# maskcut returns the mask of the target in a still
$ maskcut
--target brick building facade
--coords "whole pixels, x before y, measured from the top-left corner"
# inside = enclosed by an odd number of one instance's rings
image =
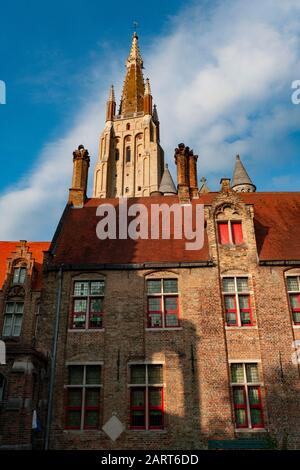
[[[160,217],[158,238],[134,238],[122,237],[98,239],[97,228],[106,208],[111,206],[118,217],[115,229],[119,233],[125,200],[110,196],[117,180],[117,196],[126,196],[126,175],[133,181],[144,152],[149,158],[147,130],[137,154],[134,146],[129,153],[135,161],[111,149],[106,154],[101,146],[97,165],[95,181],[106,181],[101,197],[87,198],[87,181],[90,158],[87,150],[80,145],[73,155],[73,177],[68,202],[50,246],[44,258],[40,314],[34,346],[40,358],[52,357],[46,375],[49,387],[47,420],[41,416],[47,449],[196,449],[209,447],[216,440],[240,442],[263,441],[277,447],[300,448],[300,400],[299,362],[296,349],[300,336],[300,193],[258,193],[238,156],[236,162],[233,179],[222,178],[219,192],[211,192],[204,183],[199,192],[197,186],[197,156],[182,143],[175,151],[177,170],[177,191],[166,167],[159,186],[160,175],[154,175],[152,192],[149,181],[144,183],[145,194],[130,186],[128,205],[130,225],[138,203],[149,213],[153,204],[172,211],[176,204],[191,207],[195,217],[198,208],[204,207],[204,243],[200,249],[186,250],[187,237],[176,238],[173,227],[170,238],[166,238],[163,226],[164,218]],[[135,34],[121,102],[120,114],[115,116],[115,101],[112,91],[108,102],[106,132],[112,137],[116,123],[121,123],[120,132],[130,131],[132,143],[141,132],[140,120],[158,125],[157,110],[152,108],[149,83],[145,88],[144,102],[141,90],[142,70],[132,70],[142,65]],[[108,167],[117,171],[112,179]],[[129,77],[138,77],[138,83]]]

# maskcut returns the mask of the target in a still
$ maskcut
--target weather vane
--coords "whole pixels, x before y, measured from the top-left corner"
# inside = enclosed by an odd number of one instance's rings
[[[134,31],[136,31],[138,27],[138,22],[137,21],[133,21],[133,27]]]

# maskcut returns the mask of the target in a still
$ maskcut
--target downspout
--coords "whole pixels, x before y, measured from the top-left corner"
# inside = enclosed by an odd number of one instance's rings
[[[48,393],[48,408],[46,425],[45,436],[45,450],[49,450],[50,431],[52,418],[53,400],[56,366],[57,350],[58,338],[59,326],[61,306],[61,299],[63,276],[63,265],[60,265],[58,276],[58,288],[56,305],[54,333],[53,338],[51,354],[51,364],[50,379]]]

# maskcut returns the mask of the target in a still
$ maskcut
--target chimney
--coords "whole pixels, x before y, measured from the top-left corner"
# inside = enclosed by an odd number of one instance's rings
[[[189,151],[188,159],[189,179],[189,185],[190,197],[193,198],[198,198],[199,196],[198,192],[197,175],[197,163],[198,155],[194,155],[192,150]]]
[[[150,82],[148,78],[147,77],[145,85],[144,100],[144,115],[148,115],[152,116],[152,97],[151,93]]]
[[[190,203],[189,178],[189,154],[190,150],[188,146],[187,148],[184,143],[180,143],[175,150],[175,161],[177,168],[177,181],[178,195],[181,203]]]
[[[83,206],[87,196],[88,171],[90,160],[89,154],[87,149],[85,149],[83,145],[80,145],[77,150],[73,151],[73,169],[72,186],[69,190],[69,198],[68,203],[78,208]]]

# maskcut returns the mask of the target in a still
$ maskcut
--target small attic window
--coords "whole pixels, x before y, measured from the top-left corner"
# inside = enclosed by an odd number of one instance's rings
[[[127,123],[126,126],[126,130],[130,130],[130,123]]]
[[[24,284],[26,275],[26,268],[24,267],[15,267],[13,273],[13,284]]]

